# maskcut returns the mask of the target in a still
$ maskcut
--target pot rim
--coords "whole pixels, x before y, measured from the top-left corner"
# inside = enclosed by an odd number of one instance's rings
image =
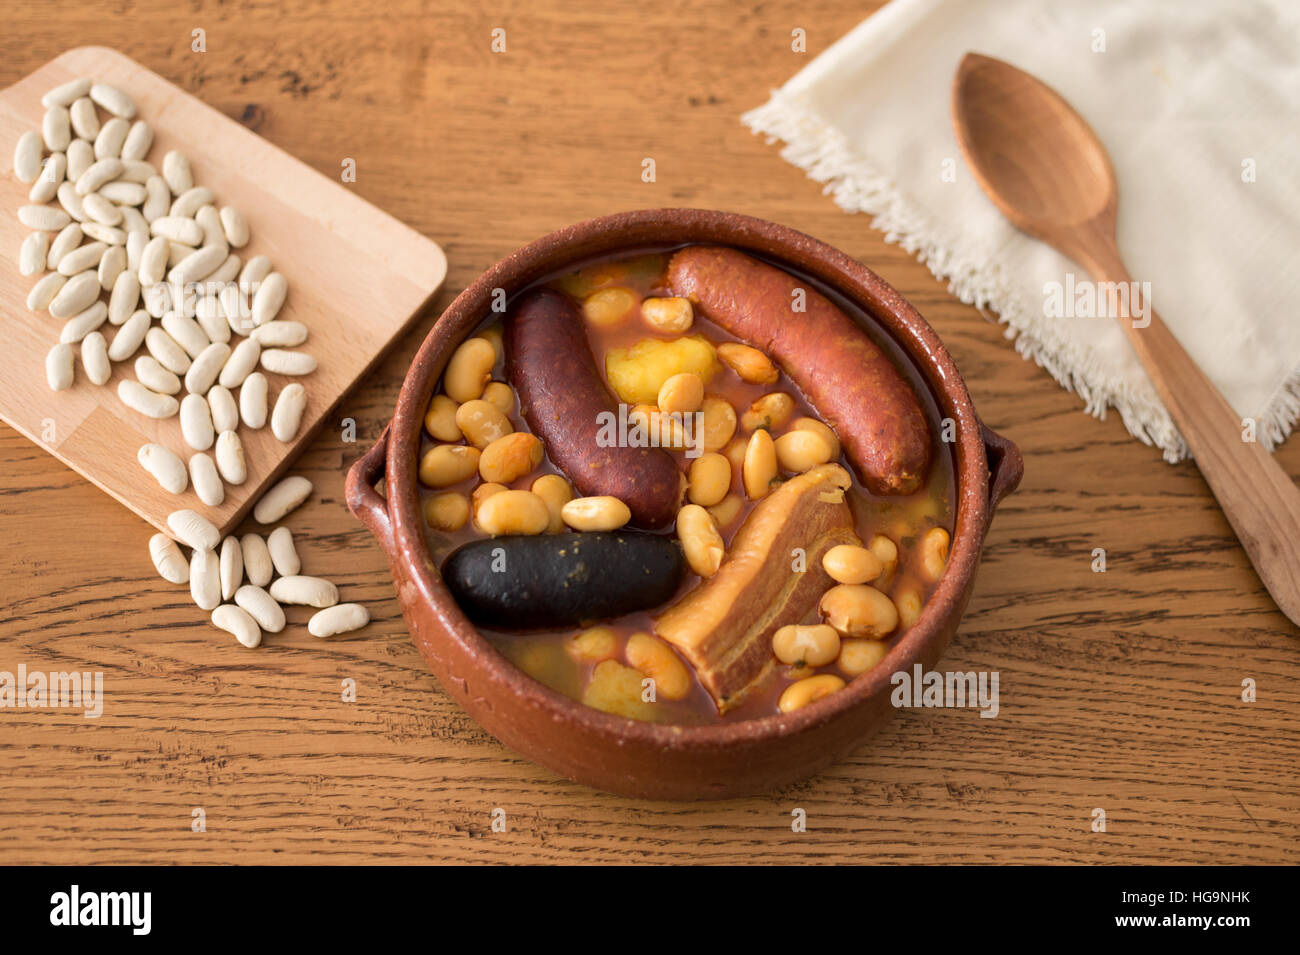
[[[441,639],[454,641],[499,684],[494,690],[519,695],[537,717],[650,748],[715,747],[721,744],[756,743],[810,729],[868,701],[892,682],[892,675],[921,661],[928,646],[938,639],[949,616],[963,612],[963,596],[972,581],[993,507],[983,429],[960,374],[941,339],[916,309],[870,268],[829,245],[792,228],[742,214],[687,208],[650,208],[592,218],[542,236],[494,263],[456,297],[434,324],[414,358],[401,387],[387,445],[385,491],[392,529],[393,561],[401,565],[416,591],[409,592],[399,583],[399,599],[428,601]],[[663,239],[611,241],[606,252],[661,242],[711,242],[754,252],[822,281],[861,308],[898,344],[924,380],[942,416],[956,422],[954,481],[956,515],[947,568],[915,624],[893,644],[882,662],[838,691],[791,713],[700,725],[644,722],[599,711],[540,683],[514,665],[465,616],[444,584],[428,550],[415,473],[424,409],[453,349],[488,316],[494,290],[505,289],[507,296],[564,266],[563,252],[612,237],[663,230]],[[795,251],[816,257],[816,266],[789,261]],[[433,640],[416,640],[426,656],[439,652]],[[491,699],[492,689],[460,687],[474,696]],[[576,263],[604,252],[575,252],[567,261]]]

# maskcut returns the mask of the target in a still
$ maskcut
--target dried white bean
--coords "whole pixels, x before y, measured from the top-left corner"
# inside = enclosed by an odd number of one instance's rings
[[[185,376],[185,386],[188,392],[205,396],[215,382],[217,377],[230,354],[229,346],[219,343],[211,343],[198,352]],[[178,326],[181,321],[191,321],[173,312],[164,317],[164,328],[169,318],[173,319],[172,326]],[[171,328],[166,328],[174,337],[179,338]]]
[[[177,242],[173,240],[169,240],[169,248],[168,265],[173,267],[178,264],[189,255],[196,251],[196,247]]]
[[[149,241],[142,252],[139,268],[139,280],[142,286],[148,287],[161,282],[166,270],[166,265],[169,248],[167,237],[157,236]]]
[[[36,181],[41,171],[41,163],[43,152],[43,143],[41,135],[32,131],[27,131],[20,136],[16,145],[13,166],[16,177],[23,183],[32,183]]]
[[[154,477],[162,488],[173,495],[179,495],[188,488],[188,476],[185,465],[177,455],[169,449],[156,443],[150,443],[142,446],[139,450],[137,456],[140,465]]]
[[[177,395],[181,388],[181,381],[176,375],[161,365],[156,359],[149,355],[142,355],[135,360],[134,371],[137,379],[148,388],[161,394],[168,395]]]
[[[116,87],[103,83],[93,83],[89,90],[89,96],[98,105],[115,116],[125,119],[132,119],[136,113],[136,106],[131,97]]]
[[[200,248],[184,257],[168,274],[168,280],[183,285],[190,282],[200,282],[212,274],[227,258],[228,252],[224,246],[209,245]]]
[[[261,354],[261,365],[265,370],[282,375],[295,376],[307,375],[315,371],[317,367],[317,360],[309,353],[289,351],[278,349],[264,349]]]
[[[218,384],[211,386],[206,393],[212,416],[214,428],[219,435],[224,432],[229,431],[233,432],[238,428],[240,419],[236,400],[229,390]],[[221,444],[218,437],[218,446]],[[218,460],[220,465],[220,456]]]
[[[80,97],[71,103],[69,107],[70,121],[72,129],[79,138],[89,141],[93,141],[99,133],[101,126],[93,101],[86,97]]]
[[[368,610],[362,605],[354,603],[336,604],[338,605],[321,610],[312,616],[308,623],[308,630],[314,636],[323,638],[357,630],[369,623],[370,617]]]
[[[55,391],[65,390],[73,385],[74,375],[74,352],[70,345],[65,343],[60,343],[51,348],[46,357],[46,367],[47,381],[51,389]]]
[[[66,176],[68,181],[73,184],[88,170],[95,160],[92,144],[84,139],[78,139],[71,142],[66,152],[67,158],[67,165]]]
[[[224,430],[219,433],[215,445],[215,453],[218,469],[225,482],[234,485],[242,485],[247,478],[247,468],[244,450],[240,439],[234,430]]]
[[[81,342],[89,333],[96,330],[107,320],[107,306],[101,301],[96,301],[86,309],[68,320],[60,332],[60,343],[71,344]]]
[[[262,496],[254,509],[254,518],[261,524],[275,524],[304,502],[311,494],[313,487],[309,480],[301,476],[291,476],[283,479]]]
[[[70,277],[89,270],[95,270],[108,246],[105,242],[93,241],[80,246],[64,255],[59,261],[58,269],[60,273]],[[95,280],[98,284],[98,275]]]
[[[75,185],[70,181],[66,181],[59,186],[56,192],[56,197],[59,203],[71,219],[84,223],[88,217],[83,208],[80,195],[76,193]]]
[[[34,284],[28,295],[26,302],[28,309],[35,311],[39,311],[48,307],[61,289],[67,283],[67,278],[56,272],[50,272]]]
[[[287,283],[283,275],[277,272],[272,272],[260,284],[253,298],[252,307],[252,320],[254,326],[259,326],[274,319],[284,304],[287,293]]]
[[[222,263],[206,280],[210,288],[213,282],[223,285],[234,280],[237,276],[240,270],[242,262],[238,254],[230,253]]]
[[[120,155],[123,160],[143,160],[152,146],[154,136],[153,131],[149,124],[142,120],[138,120],[132,124],[121,148]]]
[[[195,319],[204,332],[213,343],[229,343],[231,336],[231,331],[221,311],[220,305],[215,296],[206,295],[199,298],[196,302]]]
[[[271,272],[271,262],[268,256],[258,255],[248,261],[239,275],[239,283],[247,289],[264,280]]]
[[[286,622],[285,614],[280,606],[261,585],[248,584],[238,588],[234,596],[235,603],[247,612],[265,632],[278,633],[283,630]]]
[[[83,208],[88,216],[96,222],[110,226],[114,226],[121,222],[122,216],[119,208],[96,191],[84,196],[82,202]]]
[[[140,246],[141,250],[149,237],[149,225],[138,209],[131,205],[121,205],[121,210],[123,217],[121,228],[128,233],[139,232],[144,240]],[[110,182],[106,188],[116,185]],[[100,194],[104,194],[103,189]]]
[[[193,359],[197,358],[211,343],[199,324],[193,319],[173,310],[164,315],[161,321],[161,326],[185,351]]]
[[[219,507],[224,501],[224,486],[215,463],[211,457],[204,453],[195,453],[189,459],[189,475],[197,496],[208,507]],[[186,406],[182,401],[182,416]]]
[[[151,418],[164,419],[176,415],[179,409],[179,405],[175,398],[152,391],[134,379],[123,379],[118,386],[118,396],[125,405]]]
[[[117,277],[113,284],[108,307],[109,321],[115,325],[120,325],[135,314],[140,296],[140,284],[134,273],[124,270]]]
[[[140,266],[142,254],[150,239],[146,224],[145,230],[141,231],[131,229],[128,233],[127,241],[125,245],[128,261],[128,269],[133,273],[137,272]]]
[[[188,393],[180,403],[180,412],[182,435],[187,445],[196,450],[203,451],[211,447],[215,438],[209,407],[204,396]]]
[[[191,361],[184,349],[162,328],[152,326],[146,334],[145,344],[151,355],[173,374],[184,375],[191,365]]]
[[[118,180],[107,183],[98,190],[98,194],[115,204],[129,206],[137,206],[143,203],[148,195],[144,185],[138,183]]]
[[[281,526],[273,530],[267,538],[267,546],[276,572],[282,577],[297,576],[301,570],[301,561],[295,547],[291,530],[287,527]]]
[[[251,649],[261,645],[262,633],[253,617],[241,607],[231,604],[225,604],[214,608],[211,618],[214,625],[234,636],[241,645]]]
[[[170,206],[171,194],[164,179],[159,176],[152,176],[145,182],[146,197],[141,210],[144,217],[150,223],[165,216]]]
[[[257,533],[247,533],[241,539],[241,547],[247,577],[250,583],[260,588],[265,587],[272,579],[274,567],[265,540]]]
[[[56,197],[58,188],[65,181],[67,166],[67,159],[64,152],[56,152],[42,160],[41,172],[29,191],[28,197],[30,202],[37,203],[45,203]]]
[[[116,281],[125,273],[127,262],[127,255],[124,246],[114,245],[106,249],[104,254],[100,260],[97,272],[101,287],[105,291],[110,292],[114,289]],[[133,304],[122,313],[124,319],[134,308]]]
[[[245,379],[240,389],[239,400],[240,418],[247,427],[256,430],[265,426],[268,412],[267,402],[268,390],[268,381],[261,372],[254,372]]]
[[[272,431],[276,438],[285,443],[292,441],[297,435],[305,409],[307,395],[306,390],[301,384],[294,382],[284,388],[277,399],[271,417]]]
[[[292,347],[303,344],[307,340],[308,332],[306,325],[300,322],[287,320],[275,320],[257,327],[253,330],[250,336],[265,348],[278,347]]]
[[[42,136],[45,146],[52,152],[65,150],[71,142],[70,118],[69,111],[65,106],[53,106],[48,108],[43,118],[42,129]]]
[[[219,376],[219,383],[225,387],[232,388],[238,387],[255,370],[261,351],[261,346],[251,339],[245,339],[236,346]]]
[[[118,330],[109,346],[109,359],[115,362],[127,360],[138,350],[151,323],[151,317],[143,309],[134,312]],[[110,323],[112,320],[112,308],[110,302]]]
[[[68,106],[74,101],[87,95],[91,88],[92,81],[87,78],[78,78],[55,87],[42,96],[42,105],[47,107],[54,106]]]
[[[160,318],[173,308],[174,302],[170,286],[162,282],[158,282],[148,286],[142,285],[142,296],[145,309],[153,318]]]
[[[242,336],[248,335],[253,328],[251,316],[251,309],[248,304],[248,295],[246,287],[241,284],[231,283],[222,290],[219,296],[220,305],[229,327],[233,333]]]
[[[231,535],[222,541],[220,552],[220,575],[222,596],[223,600],[231,600],[242,584],[244,573],[241,547],[238,538]]]
[[[49,233],[37,231],[29,234],[24,240],[20,248],[19,259],[20,273],[25,276],[31,276],[44,271],[47,257],[49,252]]]
[[[170,217],[192,218],[202,206],[213,202],[215,197],[210,189],[200,186],[196,186],[182,192],[173,202],[169,213]]]
[[[63,229],[72,220],[67,212],[45,205],[30,204],[21,206],[18,210],[18,218],[21,224],[29,228],[42,231],[53,232]]]
[[[69,318],[83,311],[96,301],[101,291],[97,274],[92,270],[74,275],[62,286],[49,305],[50,314],[56,318]]]
[[[96,221],[86,221],[81,224],[84,234],[94,240],[102,242],[111,246],[124,246],[127,234],[123,229],[117,227],[105,225]]]
[[[88,379],[97,386],[105,384],[112,375],[112,365],[107,353],[107,345],[104,336],[98,331],[92,331],[83,338],[81,344],[81,360]]]
[[[220,218],[215,206],[211,204],[207,204],[198,209],[194,217],[204,231],[202,246],[217,246],[222,248],[225,254],[229,255],[229,247]]]
[[[103,185],[118,178],[125,169],[120,159],[113,157],[103,157],[98,159],[75,181],[75,191],[78,196],[84,196],[96,191]]]
[[[175,151],[169,151],[164,157],[162,165],[162,174],[171,193],[178,196],[193,188],[193,179],[189,163],[185,156]]]
[[[221,209],[219,216],[228,244],[234,248],[242,248],[249,240],[250,235],[248,225],[242,214],[239,210],[231,206],[226,206]]]
[[[175,541],[164,534],[158,533],[150,537],[149,546],[150,556],[159,575],[165,580],[174,584],[188,584],[190,568]]]
[[[48,269],[57,270],[59,264],[66,255],[80,245],[84,235],[81,225],[73,222],[63,228],[50,243],[45,264]]]
[[[192,599],[202,610],[211,611],[220,604],[221,596],[219,561],[215,552],[211,549],[195,549],[191,555],[190,578],[190,587]]]
[[[168,514],[167,524],[177,539],[191,548],[213,550],[219,545],[220,537],[216,527],[206,518],[191,509],[181,509]]]
[[[150,224],[152,234],[195,248],[203,240],[203,231],[201,226],[192,219],[168,215],[152,220]]]
[[[330,607],[338,603],[338,588],[330,581],[310,576],[297,575],[281,577],[272,582],[270,589],[271,596],[281,604],[306,605],[321,608]]]
[[[104,159],[111,158],[120,160],[123,146],[130,127],[129,123],[121,118],[110,118],[101,127],[93,142],[94,155],[98,159]]]

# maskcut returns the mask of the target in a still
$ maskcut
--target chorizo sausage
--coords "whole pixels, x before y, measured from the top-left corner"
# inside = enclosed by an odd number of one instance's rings
[[[629,506],[632,526],[649,529],[664,527],[675,518],[684,485],[683,474],[670,454],[662,448],[619,446],[607,440],[609,432],[602,411],[618,417],[618,402],[603,382],[588,344],[577,307],[566,295],[548,288],[528,293],[512,307],[505,324],[507,374],[518,395],[522,414],[533,432],[541,438],[551,459],[584,496],[612,495]]]
[[[927,474],[931,451],[929,428],[916,395],[889,358],[850,317],[824,296],[786,272],[728,247],[691,246],[675,252],[668,265],[668,282],[673,295],[688,298],[709,320],[770,355],[799,387],[819,414],[835,429],[861,482],[877,494],[907,494],[919,489]],[[804,290],[805,311],[794,311],[796,291]]]

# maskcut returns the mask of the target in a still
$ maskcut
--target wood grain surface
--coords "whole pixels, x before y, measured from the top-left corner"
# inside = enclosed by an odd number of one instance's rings
[[[446,277],[446,260],[438,245],[356,196],[335,175],[323,176],[244,127],[113,49],[83,46],[61,54],[0,93],[0,142],[13,143],[27,129],[38,129],[44,111],[39,99],[47,90],[83,75],[129,90],[142,118],[158,128],[148,158],[160,169],[163,155],[175,148],[191,159],[196,183],[214,190],[219,205],[231,204],[251,218],[252,239],[237,253],[244,262],[264,254],[289,282],[290,296],[276,317],[305,322],[312,336],[303,350],[318,358],[319,369],[303,379],[308,400],[297,436],[286,444],[273,437],[270,429],[238,428],[248,465],[248,478],[242,485],[226,485],[223,503],[211,508],[200,503],[192,484],[180,497],[167,493],[136,461],[141,444],[158,442],[187,460],[191,454],[181,438],[179,414],[159,421],[127,408],[117,395],[119,381],[136,378],[131,360],[118,363],[102,387],[89,382],[79,359],[73,387],[55,398],[45,385],[44,356],[57,340],[63,321],[26,309],[26,297],[35,280],[7,267],[0,276],[0,308],[5,316],[6,347],[0,357],[0,419],[45,447],[166,534],[166,515],[179,508],[197,508],[223,531],[233,528],[312,437],[342,396],[369,370],[382,352],[412,323]],[[11,158],[0,159],[0,209],[14,209],[28,202],[28,188],[11,174]],[[0,215],[0,248],[16,249],[28,232],[13,214]],[[268,373],[272,403],[293,378]]]
[[[213,630],[187,594],[153,575],[144,522],[12,430],[0,427],[1,668],[103,671],[105,712],[94,721],[65,710],[0,709],[0,835],[8,862],[1075,862],[1300,862],[1297,632],[1272,605],[1193,465],[1172,466],[1127,435],[1117,417],[1094,421],[1040,369],[1018,357],[996,322],[952,298],[924,267],[836,206],[737,118],[861,19],[870,2],[468,3],[320,0],[307,5],[137,3],[111,16],[98,4],[6,3],[0,83],[9,84],[71,45],[113,45],[331,177],[348,156],[357,160],[356,192],[443,245],[451,262],[447,285],[428,314],[325,426],[296,468],[316,482],[317,496],[290,519],[308,572],[326,575],[371,609],[375,623],[356,635],[324,643],[306,634],[303,614],[256,652]],[[506,751],[446,699],[405,634],[381,551],[342,506],[343,472],[377,436],[391,411],[408,361],[441,307],[489,263],[541,233],[588,216],[656,204],[716,207],[767,217],[814,234],[866,262],[906,294],[945,338],[987,424],[1018,442],[1026,457],[1026,479],[995,519],[975,593],[944,667],[1000,672],[1001,714],[982,720],[974,710],[906,710],[850,759],[814,779],[762,797],[711,804],[647,803],[606,795],[568,783]],[[1289,474],[1300,474],[1300,441],[1278,453]],[[807,30],[807,55],[790,51],[791,29]],[[507,52],[491,52],[491,30],[506,28]],[[206,30],[207,53],[191,52],[192,30]],[[641,182],[644,157],[656,159],[657,182]],[[793,809],[807,811],[807,832],[791,832]],[[1106,549],[1106,573],[1092,572],[1094,547]],[[1091,831],[1093,809],[1106,810],[1107,832]],[[505,810],[507,832],[492,831],[492,809]],[[1258,684],[1257,702],[1241,701],[1244,679]],[[356,442],[343,441],[343,417],[356,419]],[[340,700],[345,679],[356,680],[356,703]],[[203,809],[206,831],[192,831],[193,810]]]

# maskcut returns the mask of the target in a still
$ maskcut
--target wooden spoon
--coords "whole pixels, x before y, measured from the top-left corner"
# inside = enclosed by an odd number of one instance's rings
[[[1131,283],[1116,240],[1117,186],[1109,156],[1089,125],[1057,93],[1032,76],[1000,60],[968,52],[953,79],[952,111],[958,142],[982,189],[1014,225],[1081,264],[1098,283]],[[1278,606],[1293,623],[1300,623],[1300,491],[1259,442],[1243,440],[1243,422],[1148,305],[1149,324],[1123,307],[1120,321],[1162,400],[1261,579]]]

